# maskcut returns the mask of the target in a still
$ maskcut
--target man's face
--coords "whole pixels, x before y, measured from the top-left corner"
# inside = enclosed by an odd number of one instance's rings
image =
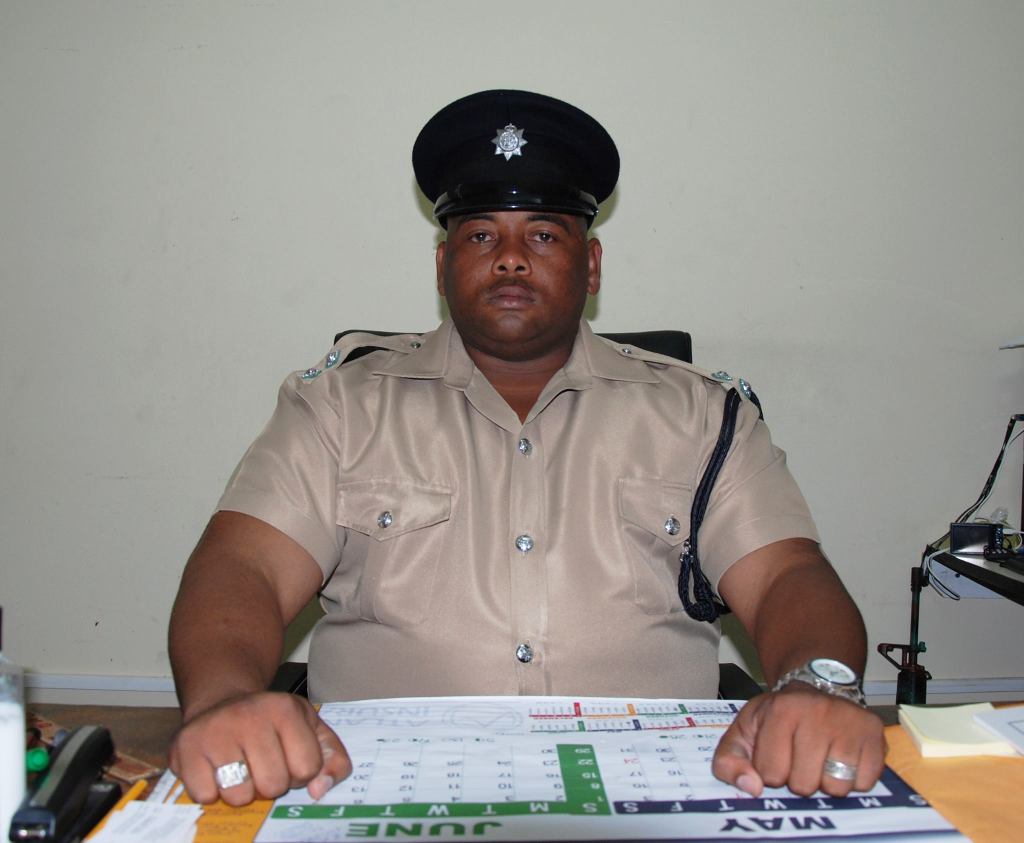
[[[583,217],[534,211],[499,211],[449,218],[447,241],[437,248],[437,282],[439,294],[446,297],[451,316],[466,346],[505,361],[533,361],[553,352],[571,348],[588,293],[596,294],[600,285],[601,247],[598,240],[588,240]]]

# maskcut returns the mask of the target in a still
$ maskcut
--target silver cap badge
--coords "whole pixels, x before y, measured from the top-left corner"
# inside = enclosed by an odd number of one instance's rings
[[[519,129],[512,124],[508,124],[504,129],[498,129],[496,135],[492,140],[496,148],[495,155],[503,154],[507,162],[513,156],[522,156],[522,147],[529,143],[523,137],[525,129]]]

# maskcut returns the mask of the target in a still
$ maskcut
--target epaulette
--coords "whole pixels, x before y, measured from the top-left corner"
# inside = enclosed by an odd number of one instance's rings
[[[315,365],[299,373],[300,380],[308,382],[315,379],[325,372],[352,362],[374,351],[387,350],[403,353],[409,353],[420,347],[422,335],[417,333],[398,334],[370,331],[350,330],[337,335],[335,343],[323,358]]]
[[[653,364],[658,368],[671,367],[686,370],[704,379],[718,384],[726,391],[735,388],[740,397],[755,404],[763,417],[760,403],[748,380],[741,377],[735,378],[728,372],[723,370],[709,370],[671,356],[649,351],[634,345],[625,345],[605,339],[608,344],[623,356]]]

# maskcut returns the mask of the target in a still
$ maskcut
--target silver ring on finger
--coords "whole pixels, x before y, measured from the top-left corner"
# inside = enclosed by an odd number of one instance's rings
[[[244,759],[219,766],[215,770],[215,778],[220,789],[227,789],[244,783],[249,780],[250,776],[248,767]]]
[[[857,767],[831,758],[827,758],[824,763],[823,768],[824,774],[835,779],[842,781],[855,781],[857,774]]]

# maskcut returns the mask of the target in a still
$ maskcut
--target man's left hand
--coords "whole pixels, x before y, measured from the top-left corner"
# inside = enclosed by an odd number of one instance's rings
[[[803,683],[793,682],[778,691],[761,694],[747,703],[720,740],[713,759],[712,771],[717,778],[757,797],[765,787],[787,787],[797,795],[808,796],[820,790],[832,796],[842,797],[854,790],[867,791],[876,783],[883,770],[886,749],[882,722],[878,717],[850,701],[818,691]]]

